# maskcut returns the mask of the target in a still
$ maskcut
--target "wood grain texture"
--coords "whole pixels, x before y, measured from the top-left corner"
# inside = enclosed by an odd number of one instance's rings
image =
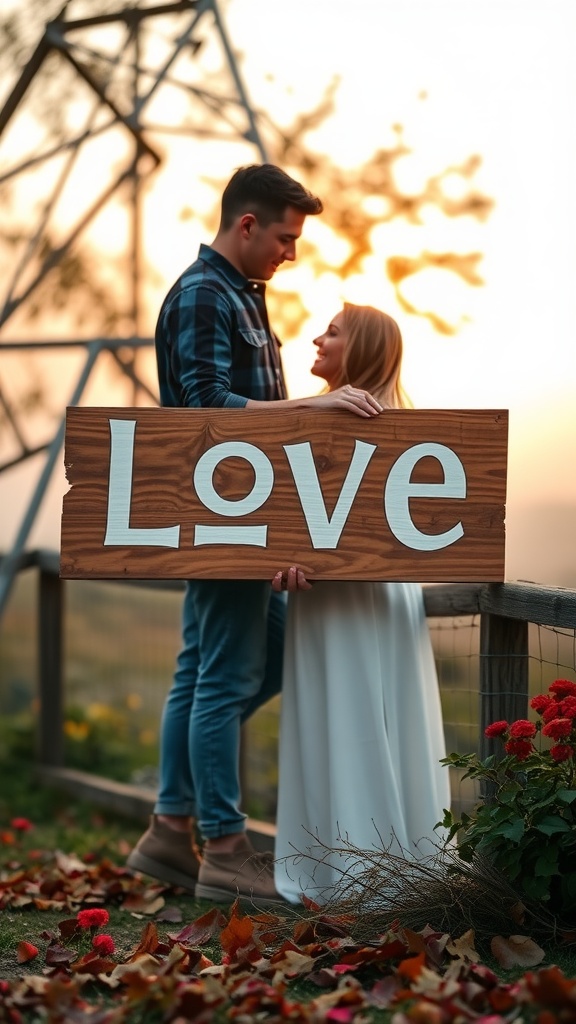
[[[508,416],[503,410],[395,410],[367,420],[339,411],[103,408],[70,408],[67,412],[65,463],[70,488],[62,503],[61,574],[64,578],[270,578],[279,569],[298,563],[311,579],[378,579],[387,580],[497,582],[505,579],[504,546]],[[467,498],[411,497],[408,504],[414,526],[425,535],[437,535],[461,522],[465,534],[453,544],[436,551],[417,551],[400,542],[391,531],[384,511],[384,490],[392,467],[405,451],[426,441],[451,448],[465,469]],[[226,518],[207,508],[199,499],[193,481],[198,460],[215,445],[233,441],[254,445],[273,464],[273,490],[260,508],[246,515]],[[315,550],[284,446],[309,442],[328,519],[332,516],[358,441],[376,446],[357,491],[336,548]],[[178,548],[104,544],[108,514],[111,449],[111,420],[135,420],[129,528],[134,529],[180,528]],[[218,462],[211,477],[215,493],[228,501],[241,502],[255,485],[255,471],[247,459],[234,457]],[[194,545],[195,527],[225,525],[267,527],[266,547],[224,544]],[[425,457],[416,464],[410,478],[412,483],[443,483],[443,469],[437,458]]]

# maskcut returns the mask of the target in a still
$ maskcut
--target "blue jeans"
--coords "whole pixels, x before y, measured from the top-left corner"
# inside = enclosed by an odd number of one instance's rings
[[[274,593],[266,580],[194,580],[187,582],[183,610],[183,646],[178,658],[173,683],[164,707],[160,738],[160,781],[155,813],[195,817],[205,839],[243,831],[246,815],[240,811],[239,751],[241,722],[281,689],[286,595]]]

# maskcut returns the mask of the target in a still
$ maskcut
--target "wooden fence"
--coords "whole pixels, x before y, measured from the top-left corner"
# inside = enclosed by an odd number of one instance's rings
[[[526,717],[528,709],[528,672],[529,662],[528,627],[530,623],[561,629],[576,629],[576,591],[523,583],[477,584],[459,584],[425,585],[424,594],[427,616],[431,618],[480,616],[479,678],[480,714],[479,752],[485,757],[490,751],[483,729],[490,721]],[[37,755],[40,778],[65,787],[75,795],[89,799],[128,816],[143,818],[149,814],[156,795],[152,790],[69,769],[64,765],[64,627],[66,590],[71,584],[59,579],[59,557],[56,552],[35,551],[19,557],[19,570],[35,567],[38,573],[38,666],[37,670],[39,709]],[[180,581],[119,581],[118,586],[150,586],[163,589],[182,589]],[[251,824],[266,837],[274,832],[273,826]]]

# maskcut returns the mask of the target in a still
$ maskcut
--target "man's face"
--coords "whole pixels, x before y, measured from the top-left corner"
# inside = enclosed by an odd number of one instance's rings
[[[241,221],[242,239],[242,270],[247,278],[265,281],[270,280],[280,265],[285,261],[294,261],[296,257],[296,241],[300,237],[306,215],[293,207],[287,207],[282,220],[272,222],[266,226],[261,226],[253,214],[245,214]]]

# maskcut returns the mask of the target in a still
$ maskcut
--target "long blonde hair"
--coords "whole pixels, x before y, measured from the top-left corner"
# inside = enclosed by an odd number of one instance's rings
[[[345,303],[343,311],[343,326],[347,334],[343,355],[340,377],[333,387],[350,384],[368,391],[385,407],[394,408],[410,407],[411,403],[403,389],[400,380],[403,345],[399,326],[394,319],[382,311],[370,306],[361,306]]]

